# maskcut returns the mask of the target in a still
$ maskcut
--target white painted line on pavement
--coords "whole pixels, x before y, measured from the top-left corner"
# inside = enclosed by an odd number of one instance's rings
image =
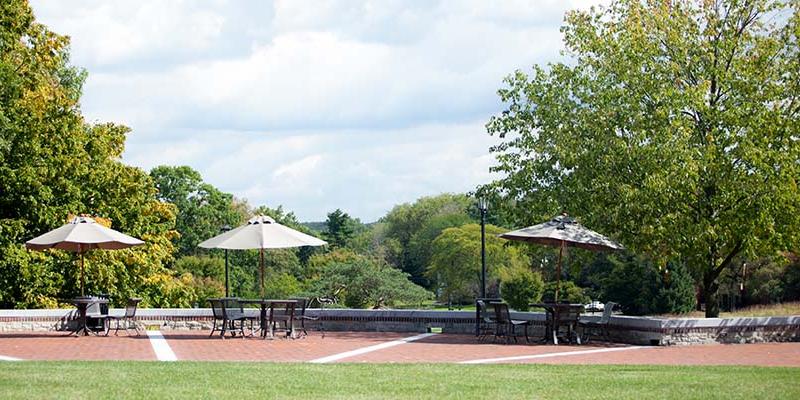
[[[633,350],[644,348],[644,346],[632,346],[630,347],[606,348],[587,350],[583,350],[567,352],[550,353],[542,354],[517,356],[497,358],[472,360],[459,362],[461,364],[480,364],[502,362],[522,360],[548,358],[566,356],[600,353]]]
[[[22,361],[22,359],[17,358],[13,357],[0,355],[0,361]]]
[[[159,361],[177,361],[177,358],[164,337],[160,331],[146,331],[156,356]]]
[[[426,338],[437,334],[435,333],[427,333],[383,343],[358,349],[316,359],[309,361],[311,363],[327,363],[355,356],[388,348],[407,343]]]

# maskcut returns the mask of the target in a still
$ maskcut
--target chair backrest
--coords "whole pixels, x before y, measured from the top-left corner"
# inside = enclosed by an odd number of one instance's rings
[[[135,317],[136,312],[138,305],[141,301],[143,299],[139,298],[129,298],[127,304],[126,303],[125,317],[127,318],[131,318]]]
[[[496,318],[496,312],[494,306],[489,306],[486,301],[482,300],[476,300],[476,306],[478,307],[478,311],[479,319],[481,319],[485,322],[493,322]]]
[[[580,315],[583,310],[583,306],[574,306],[570,305],[572,306],[565,307],[561,310],[561,314],[559,316],[560,320],[566,322],[575,322],[579,321]]]
[[[495,311],[495,316],[498,324],[507,323],[511,321],[510,313],[508,305],[509,304],[496,302],[497,303],[492,303],[493,307]]]
[[[290,300],[296,300],[297,302],[295,306],[294,315],[298,317],[302,317],[305,316],[305,312],[309,301],[307,298],[299,297],[292,297],[294,298],[290,298]]]
[[[208,300],[211,305],[213,313],[215,319],[224,319],[224,316],[223,303],[221,299],[208,299]]]
[[[278,301],[270,303],[269,310],[269,319],[274,319],[277,317],[291,317],[295,316],[295,306],[299,303],[289,302],[285,302]]]
[[[610,318],[613,312],[614,307],[618,304],[614,302],[607,302],[606,304],[605,302],[603,313],[599,321],[599,323],[603,324],[607,324],[610,320]]]
[[[224,311],[225,318],[238,318],[244,314],[244,310],[242,305],[238,298],[227,297],[222,299]]]
[[[476,306],[478,310],[478,315],[479,319],[484,319],[488,318],[488,311],[486,305],[486,303],[482,300],[478,299],[477,301],[476,299]]]
[[[581,312],[584,310],[583,306],[575,306],[570,304],[560,303],[553,303],[551,311],[546,313],[547,321],[550,323],[557,321],[558,323],[571,322],[576,322],[579,320]]]
[[[478,319],[491,320],[495,319],[495,311],[494,307],[489,305],[495,302],[502,302],[502,298],[476,298],[476,313]]]
[[[102,300],[106,300],[105,302],[99,303],[99,311],[101,315],[109,315],[108,311],[109,307],[108,300],[110,299],[110,295],[108,294],[99,294],[95,297]]]
[[[86,313],[88,315],[100,315],[102,310],[101,309],[100,304],[101,303],[95,302],[87,304]]]

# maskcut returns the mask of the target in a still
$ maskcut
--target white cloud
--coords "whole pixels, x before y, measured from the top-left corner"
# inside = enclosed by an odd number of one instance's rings
[[[329,211],[339,207],[365,220],[374,220],[395,204],[446,191],[467,191],[491,179],[487,168],[494,163],[487,150],[494,141],[482,126],[501,107],[495,94],[505,75],[536,63],[558,60],[561,36],[558,29],[565,9],[592,5],[603,1],[513,0],[500,3],[481,1],[274,1],[100,1],[57,2],[36,0],[32,3],[38,19],[57,32],[72,36],[73,62],[90,70],[81,107],[89,120],[122,122],[133,128],[123,160],[147,169],[160,164],[187,164],[201,171],[207,181],[255,204],[283,205],[305,219],[321,219]]]

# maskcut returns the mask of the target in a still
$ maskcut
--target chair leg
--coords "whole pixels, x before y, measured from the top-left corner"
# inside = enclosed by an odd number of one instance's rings
[[[217,322],[216,317],[213,321],[212,330],[208,338],[213,337],[214,333],[217,329]]]
[[[221,339],[225,340],[225,333],[229,324],[229,321],[224,319],[221,325],[220,335]]]
[[[558,345],[557,331],[557,327],[555,327],[552,331],[553,344],[556,345]]]
[[[137,337],[140,335],[139,328],[138,330],[138,325],[137,325],[135,320],[131,319],[130,322],[132,325],[134,330],[135,330]]]
[[[514,341],[514,343],[518,343],[516,328],[516,326],[512,324],[511,327],[512,336]]]
[[[524,325],[524,331],[525,339],[526,343],[530,343],[528,332],[529,327],[529,323]]]

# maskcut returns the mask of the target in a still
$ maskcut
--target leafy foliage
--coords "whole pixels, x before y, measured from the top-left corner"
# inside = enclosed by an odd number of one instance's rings
[[[681,314],[690,312],[694,309],[696,302],[696,291],[694,281],[687,268],[683,263],[675,262],[669,263],[664,275],[661,275],[662,283],[657,295],[658,303],[658,313],[666,313]]]
[[[492,169],[505,177],[484,189],[512,202],[519,223],[532,223],[564,209],[583,217],[585,224],[617,238],[634,251],[651,255],[663,267],[668,259],[680,256],[694,273],[705,293],[707,316],[717,316],[718,277],[740,254],[768,254],[797,247],[800,236],[800,195],[796,180],[800,176],[797,97],[800,92],[799,8],[793,3],[766,0],[722,2],[614,0],[607,8],[569,12],[563,29],[566,49],[576,62],[535,67],[529,76],[519,71],[508,77],[499,94],[508,107],[488,123],[488,131],[504,140],[492,148],[499,164]]]
[[[680,263],[670,263],[666,271],[660,271],[653,263],[642,257],[635,257],[629,254],[619,256],[609,256],[608,260],[611,267],[600,279],[601,285],[601,300],[619,303],[624,314],[637,315],[672,313],[683,313],[691,311],[695,304],[695,296],[694,283],[686,268]]]
[[[358,220],[352,218],[346,213],[339,209],[327,214],[325,238],[331,246],[339,248],[346,247],[353,238],[360,224]]]
[[[432,218],[448,215],[465,215],[472,202],[467,196],[459,194],[443,194],[438,196],[421,198],[412,204],[403,204],[396,206],[381,220],[385,225],[385,235],[390,249],[395,248],[399,250],[399,254],[389,260],[394,265],[410,275],[412,280],[416,283],[425,286],[429,285],[425,272],[427,265],[421,263],[427,259],[427,255],[418,253],[422,249],[418,246],[411,245],[415,240],[415,236],[420,234]],[[422,239],[418,237],[416,242],[420,243]]]
[[[328,297],[342,301],[345,306],[355,308],[392,306],[398,302],[409,304],[419,304],[432,296],[429,292],[409,281],[408,275],[390,266],[370,258],[347,251],[335,251],[328,255],[315,257],[312,262],[321,271],[320,276],[311,282],[309,291],[311,295]]]
[[[170,166],[159,166],[152,169],[150,174],[158,190],[158,196],[160,200],[174,204],[178,210],[176,228],[181,234],[176,239],[179,255],[189,255],[198,253],[197,245],[204,240],[219,234],[223,226],[235,227],[242,224],[245,220],[246,216],[241,208],[237,208],[232,195],[222,192],[213,186],[204,182],[198,172],[187,166],[174,167]]]
[[[500,277],[501,281],[500,288],[500,293],[502,297],[509,305],[512,308],[519,311],[529,311],[529,304],[540,301],[544,290],[544,284],[541,275],[526,268],[505,268],[500,270]]]
[[[85,72],[69,64],[68,39],[52,32],[36,22],[27,2],[13,1],[3,3],[0,15],[0,188],[0,303],[0,307],[51,307],[78,294],[76,256],[59,251],[29,252],[22,249],[23,242],[65,223],[68,215],[86,213],[103,217],[112,222],[113,228],[143,239],[146,244],[135,249],[91,252],[86,255],[86,283],[90,293],[110,293],[117,302],[133,294],[144,296],[143,305],[168,304],[183,304],[184,283],[165,266],[172,261],[175,217],[175,207],[158,201],[153,183],[147,173],[119,162],[128,128],[110,123],[88,124],[80,113],[79,103]]]
[[[586,304],[590,299],[585,293],[584,289],[578,286],[574,281],[563,280],[560,282],[559,301],[568,301],[569,303]],[[552,301],[555,297],[556,281],[550,281],[545,284],[542,298],[546,301]]]
[[[468,224],[460,227],[445,229],[432,243],[431,263],[426,272],[427,277],[434,281],[441,287],[441,298],[450,302],[458,302],[473,299],[480,294],[481,254],[480,224]],[[516,247],[507,246],[508,242],[496,236],[506,230],[492,225],[486,225],[486,238],[487,296],[489,286],[496,286],[496,281],[501,268],[527,268],[527,260]]]
[[[800,300],[800,265],[796,255],[789,255],[788,259],[784,257],[767,258],[748,263],[748,274],[745,282],[746,292],[745,302],[749,304],[769,304]]]

